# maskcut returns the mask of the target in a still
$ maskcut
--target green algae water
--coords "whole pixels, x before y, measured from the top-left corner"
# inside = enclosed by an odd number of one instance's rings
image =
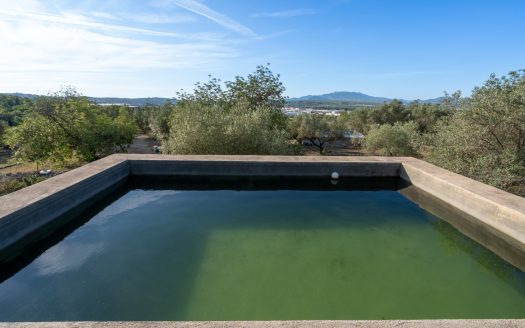
[[[458,232],[444,221],[430,214],[394,190],[364,191],[324,190],[163,190],[131,188],[60,240],[55,242],[0,284],[0,321],[151,320],[273,320],[330,319],[525,318],[525,274]]]

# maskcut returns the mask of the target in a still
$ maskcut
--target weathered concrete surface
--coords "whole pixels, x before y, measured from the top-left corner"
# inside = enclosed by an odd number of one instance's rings
[[[454,225],[463,231],[476,230],[473,238],[485,244],[496,253],[516,265],[512,258],[525,255],[525,199],[505,192],[412,158],[362,157],[302,157],[264,156],[174,156],[152,155],[114,155],[0,198],[0,250],[95,195],[131,175],[218,175],[241,176],[328,176],[333,171],[338,171],[341,176],[367,177],[382,176],[398,176],[420,189],[445,202],[453,208],[468,214],[458,218]],[[525,320],[434,320],[412,321],[385,320],[381,321],[278,321],[256,322],[71,322],[49,323],[0,323],[0,327],[90,327],[182,327],[186,328],[203,327],[376,327],[525,327]],[[514,253],[511,257],[502,250]]]
[[[138,155],[134,154],[129,156],[131,175],[153,175],[157,176],[170,175],[215,176],[299,176],[325,176],[329,177],[332,172],[337,171],[341,176],[362,177],[398,177],[401,166],[401,162],[392,158],[380,157],[329,157],[287,156],[208,156],[204,155],[196,156],[178,156]]]
[[[100,192],[131,175],[152,176],[186,175],[191,176],[221,176],[329,176],[331,172],[336,171],[342,176],[363,177],[390,177],[399,176],[413,185],[474,218],[469,224],[478,226],[482,232],[487,232],[489,237],[485,238],[489,244],[493,235],[520,253],[525,255],[525,199],[450,172],[414,158],[379,157],[323,157],[291,156],[174,156],[143,154],[131,154],[129,155],[113,155],[37,184],[0,198],[0,251],[6,247]],[[505,258],[497,249],[488,245],[491,249]]]
[[[0,197],[0,250],[7,248],[26,236],[42,227],[106,189],[116,184],[129,176],[129,169],[127,159],[121,156],[110,156],[28,187],[4,196]]]
[[[523,254],[525,253],[525,199],[435,166],[426,162],[412,158],[402,158],[402,168],[399,176],[414,186],[424,191],[467,214],[472,218],[471,223],[476,224],[491,235],[504,241]],[[499,255],[504,257],[496,247],[491,249]]]
[[[441,218],[449,223],[463,234],[489,249],[509,263],[525,272],[525,253],[510,243],[506,238],[502,238],[496,229],[486,224],[474,217],[462,211],[426,192],[412,185],[397,190],[406,197],[430,213]]]
[[[212,322],[71,322],[15,323],[0,323],[0,328],[100,328],[122,328],[126,327],[135,328],[143,327],[156,328],[256,328],[270,328],[274,327],[283,328],[301,328],[306,327],[329,328],[344,328],[348,327],[359,328],[393,328],[397,327],[408,328],[501,328],[514,328],[525,327],[525,320],[416,320],[412,321],[394,320],[384,320],[382,321],[234,321]]]

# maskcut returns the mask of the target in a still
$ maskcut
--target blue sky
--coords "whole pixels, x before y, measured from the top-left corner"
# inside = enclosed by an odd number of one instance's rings
[[[0,92],[22,92],[44,94],[70,84],[86,95],[134,97],[153,96],[173,97],[178,89],[190,89],[195,82],[206,80],[209,73],[224,80],[252,72],[258,64],[270,63],[273,71],[280,74],[290,97],[338,91],[360,91],[371,95],[409,99],[440,97],[444,91],[461,90],[468,95],[473,87],[482,83],[492,72],[501,75],[513,70],[525,68],[525,1],[517,0],[412,1],[406,0],[213,0],[85,0],[0,0]]]

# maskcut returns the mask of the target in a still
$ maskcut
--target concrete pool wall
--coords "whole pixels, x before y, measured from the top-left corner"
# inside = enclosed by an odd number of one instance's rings
[[[322,328],[393,328],[397,327],[410,328],[496,328],[504,327],[507,328],[517,328],[525,326],[525,320],[504,319],[500,320],[383,320],[371,321],[367,320],[345,321],[331,321],[327,320],[319,321],[256,321],[214,322],[210,321],[204,322],[95,322],[47,322],[9,323],[0,323],[0,328],[112,328],[137,328],[141,327],[156,328],[269,328],[273,327],[286,328],[305,328],[309,327]]]
[[[130,176],[229,176],[254,177],[330,177],[331,172],[337,171],[342,178],[349,177],[399,177],[411,185],[400,192],[439,217],[450,218],[450,223],[466,235],[482,244],[515,266],[525,272],[525,199],[442,169],[418,159],[397,157],[337,157],[239,156],[183,156],[118,154],[110,156],[0,198],[0,251],[7,250],[25,237],[37,231],[62,215],[74,209],[126,180]],[[514,321],[525,326],[523,321]],[[444,326],[441,320],[439,326]]]

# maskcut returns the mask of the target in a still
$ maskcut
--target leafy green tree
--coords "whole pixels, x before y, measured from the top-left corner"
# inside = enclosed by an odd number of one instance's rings
[[[370,116],[369,114],[371,110],[369,109],[357,109],[349,112],[347,122],[348,120],[348,125],[350,129],[361,133],[366,134],[370,128]]]
[[[446,92],[445,93],[440,105],[441,108],[447,110],[459,110],[462,106],[464,99],[462,98],[462,94],[460,90],[458,90],[450,94]]]
[[[8,127],[6,122],[0,120],[0,149],[4,148],[6,145],[6,143],[5,138]]]
[[[328,116],[320,114],[309,114],[305,113],[296,116],[289,121],[289,130],[293,137],[302,142],[306,140],[319,149],[319,153],[322,154],[325,148],[326,143],[339,138],[343,138],[346,130],[346,125],[343,119],[339,119],[335,117]]]
[[[134,121],[138,128],[142,133],[151,134],[150,122],[158,113],[164,106],[150,104],[146,104],[146,105],[139,107],[132,108],[128,108],[128,111],[133,121]]]
[[[62,162],[69,159],[74,159],[90,161],[103,157],[118,150],[125,151],[128,144],[132,142],[136,127],[128,113],[123,109],[117,111],[115,119],[102,107],[90,103],[86,97],[82,97],[73,89],[63,89],[60,93],[38,98],[35,102],[33,113],[25,117],[20,125],[9,130],[7,141],[11,148],[15,150],[15,157],[22,160],[37,162],[48,160]]]
[[[483,86],[474,89],[471,98],[463,101],[461,110],[441,122],[437,128],[437,132],[432,139],[432,150],[428,158],[432,162],[445,168],[495,186],[509,190],[516,188],[522,188],[517,192],[525,195],[525,71],[520,71],[498,78],[493,74]]]
[[[280,75],[272,72],[268,64],[265,66],[261,65],[257,67],[255,72],[245,77],[237,76],[234,81],[226,82],[226,98],[230,101],[237,102],[242,101],[250,108],[256,108],[261,107],[268,108],[275,111],[280,111],[286,103],[286,99],[284,96],[285,87],[280,80]]]
[[[32,113],[23,120],[21,124],[11,128],[8,132],[5,139],[10,148],[15,150],[14,155],[14,160],[34,162],[38,171],[39,163],[52,158],[57,161],[62,161],[73,156],[71,149],[66,141],[66,137],[55,125],[49,124],[48,120],[42,116],[35,113]]]
[[[112,121],[111,137],[113,145],[121,152],[127,152],[127,148],[133,141],[138,130],[138,127],[135,122],[129,110],[122,106],[119,110],[117,115]]]
[[[200,103],[187,102],[183,105],[179,105],[176,110],[172,113],[169,136],[163,144],[163,152],[178,154],[234,154],[285,155],[297,153],[294,147],[289,144],[287,132],[275,126],[272,120],[273,114],[271,109],[262,107],[252,110],[242,103],[237,104],[231,108],[225,109],[217,105],[207,106]]]
[[[177,104],[182,106],[188,103],[197,103],[203,106],[216,106],[224,109],[228,109],[233,107],[240,103],[247,108],[252,110],[256,110],[260,108],[271,109],[272,113],[272,121],[283,129],[286,129],[286,117],[282,114],[281,110],[286,103],[286,97],[284,96],[285,88],[280,80],[280,76],[272,72],[268,64],[265,66],[258,66],[255,72],[250,74],[246,77],[237,76],[234,81],[226,81],[223,86],[221,80],[210,76],[208,81],[203,83],[197,82],[192,93],[182,91],[177,94]]]
[[[270,71],[269,64],[265,66],[258,66],[255,72],[250,74],[246,77],[236,76],[234,81],[226,81],[223,86],[221,80],[210,76],[208,82],[196,82],[193,92],[189,93],[184,91],[177,92],[177,103],[184,105],[189,102],[192,103],[197,103],[204,106],[218,106],[222,108],[230,108],[241,102],[247,108],[253,109],[264,108],[268,108],[279,112],[284,106],[286,102],[284,95],[285,88],[280,80],[280,76]]]
[[[390,156],[413,156],[417,154],[416,148],[417,134],[415,123],[411,122],[409,123],[395,123],[394,125],[386,124],[373,126],[366,137],[365,141],[365,145],[367,149],[379,152],[380,154]]]
[[[189,103],[196,103],[202,106],[219,106],[222,108],[228,108],[234,103],[235,99],[228,99],[226,92],[220,79],[212,77],[210,74],[207,82],[199,82],[195,83],[193,91],[190,93],[183,90],[177,92],[177,104],[183,106]]]
[[[379,106],[371,109],[359,109],[351,111],[348,115],[348,120],[350,128],[361,133],[367,134],[372,126],[385,124],[392,125],[399,123],[415,122],[417,129],[420,133],[425,133],[432,130],[436,123],[443,117],[454,113],[453,106],[457,106],[459,102],[460,93],[455,93],[451,96],[447,95],[444,101],[446,104],[435,105],[433,104],[421,103],[416,101],[406,105],[397,100]]]
[[[152,132],[162,143],[164,152],[188,154],[288,154],[295,153],[296,149],[288,143],[286,127],[286,116],[280,111],[285,102],[284,88],[279,79],[279,75],[274,75],[267,66],[259,66],[255,72],[245,77],[236,77],[234,81],[221,84],[220,80],[213,78],[204,83],[197,83],[193,92],[179,92],[177,103],[169,112],[169,131],[163,124],[164,120],[163,116],[158,118],[157,128],[151,127]]]
[[[170,119],[171,115],[175,110],[175,106],[170,103],[165,104],[165,105],[154,108],[155,107],[150,108],[150,111],[148,115],[148,129],[153,137],[157,140],[161,142],[165,141],[169,137],[170,129]],[[186,102],[186,105],[193,103],[191,102]],[[180,106],[186,106],[181,104]]]
[[[420,103],[416,101],[409,104],[407,108],[407,112],[406,121],[415,123],[417,131],[423,133],[432,132],[437,123],[446,116],[454,114],[455,111],[446,105],[434,104]]]
[[[386,103],[377,108],[370,113],[371,124],[390,124],[392,125],[396,123],[402,122],[406,122],[408,114],[406,108],[402,102],[394,98],[390,103]]]
[[[32,109],[32,100],[12,95],[0,95],[0,121],[5,121],[8,126],[13,126],[18,124],[22,121],[23,117],[29,113]]]

